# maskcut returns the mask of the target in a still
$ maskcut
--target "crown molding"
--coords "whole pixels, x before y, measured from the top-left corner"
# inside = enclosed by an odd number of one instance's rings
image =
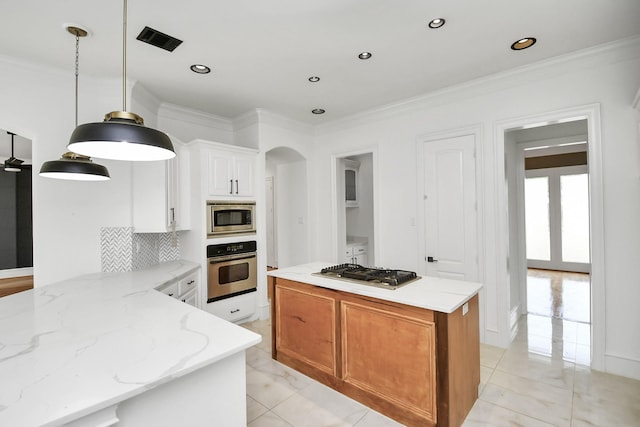
[[[233,118],[232,121],[233,130],[238,131],[254,125],[259,125],[260,121],[258,112],[258,108],[254,110],[250,110],[244,113]]]
[[[151,92],[138,81],[134,80],[135,81],[127,81],[127,86],[128,92],[132,101],[134,99],[141,104],[151,112],[158,112],[160,108],[161,103],[160,99]]]
[[[230,132],[234,131],[232,121],[229,119],[224,117],[178,105],[164,102],[161,102],[158,111],[158,117],[160,118],[176,120],[218,129]]]
[[[258,108],[256,110],[261,124],[266,124],[276,126],[280,128],[284,128],[295,132],[309,135],[313,135],[315,131],[315,126],[310,124],[305,123],[289,117],[266,109]]]

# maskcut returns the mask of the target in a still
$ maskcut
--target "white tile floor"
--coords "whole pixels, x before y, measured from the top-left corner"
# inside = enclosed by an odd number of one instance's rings
[[[587,366],[589,343],[579,323],[533,315],[522,317],[518,336],[507,350],[481,344],[481,378],[480,395],[463,426],[565,426],[578,427],[589,426],[640,427],[640,382],[593,371]],[[355,426],[361,427],[401,425],[362,405],[271,359],[270,325],[268,321],[257,321],[242,325],[263,335],[263,342],[247,351],[247,400],[248,426],[253,427]]]

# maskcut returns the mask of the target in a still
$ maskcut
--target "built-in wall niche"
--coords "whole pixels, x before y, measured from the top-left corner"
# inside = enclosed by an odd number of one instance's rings
[[[0,277],[12,277],[11,270],[32,268],[33,264],[32,211],[32,144],[30,140],[17,134],[12,136],[6,129],[0,129],[0,161],[2,165],[0,169],[0,237],[0,270],[5,271]],[[16,276],[29,275],[29,271],[24,272],[16,271]]]

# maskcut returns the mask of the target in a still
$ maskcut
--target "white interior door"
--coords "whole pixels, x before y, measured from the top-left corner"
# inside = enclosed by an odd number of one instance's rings
[[[424,202],[425,224],[426,275],[473,281],[478,280],[476,186],[475,163],[475,137],[471,135],[424,142],[424,163],[425,189]]]

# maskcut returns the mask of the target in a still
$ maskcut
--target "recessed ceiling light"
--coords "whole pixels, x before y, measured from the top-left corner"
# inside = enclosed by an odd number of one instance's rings
[[[530,37],[527,37],[520,39],[515,42],[511,45],[511,49],[514,50],[522,50],[527,48],[530,47],[536,43],[536,38]]]
[[[316,82],[320,81],[320,78],[317,76],[313,76],[308,78],[308,80],[311,82]]]
[[[194,72],[200,74],[205,74],[210,73],[211,69],[208,66],[200,64],[195,64],[189,67]]]
[[[445,19],[441,18],[437,18],[432,20],[428,23],[428,27],[432,29],[436,29],[442,27],[445,23]]]
[[[358,55],[359,59],[364,60],[370,59],[372,57],[372,53],[368,52],[363,52]]]
[[[321,108],[316,108],[311,111],[314,114],[324,114],[325,112],[325,110]]]

